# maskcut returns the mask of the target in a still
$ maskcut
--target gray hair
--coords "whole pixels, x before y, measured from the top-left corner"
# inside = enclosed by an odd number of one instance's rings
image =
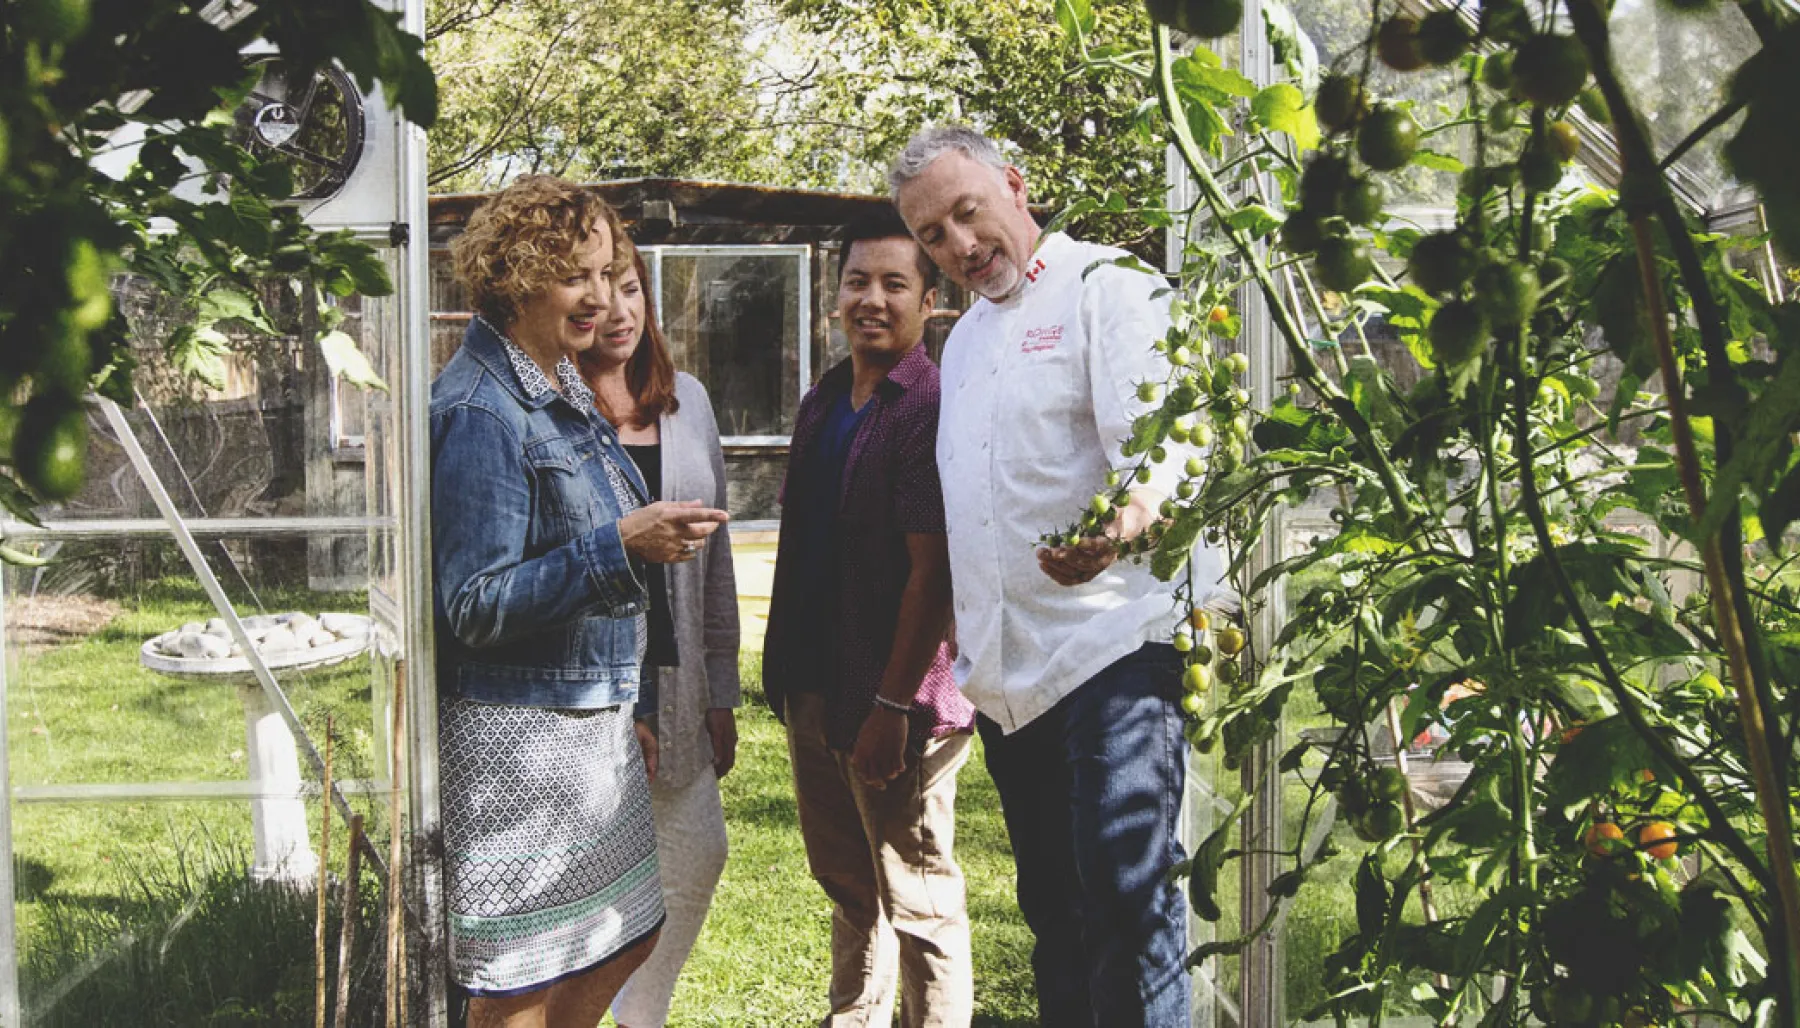
[[[887,176],[891,194],[896,197],[901,187],[921,175],[929,165],[949,152],[956,151],[979,163],[1002,171],[1011,165],[993,140],[972,128],[960,125],[939,125],[925,128],[916,133],[891,163]]]

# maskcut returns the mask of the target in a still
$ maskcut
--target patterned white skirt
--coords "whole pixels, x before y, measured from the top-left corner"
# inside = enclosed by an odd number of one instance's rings
[[[473,995],[506,996],[535,990],[594,968],[653,933],[664,919],[649,788],[629,709],[565,710],[485,704],[445,695],[440,706],[440,762],[445,863],[453,978]]]

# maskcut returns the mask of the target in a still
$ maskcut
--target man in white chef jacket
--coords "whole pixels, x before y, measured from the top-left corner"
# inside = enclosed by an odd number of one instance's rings
[[[982,297],[956,325],[944,349],[937,457],[944,493],[959,653],[955,678],[977,708],[988,768],[998,788],[1015,855],[1019,904],[1036,938],[1033,965],[1043,1026],[1186,1028],[1189,1022],[1183,896],[1165,873],[1184,856],[1176,828],[1185,775],[1178,656],[1168,642],[1177,618],[1172,587],[1098,541],[1049,550],[1038,536],[1076,518],[1114,468],[1128,474],[1135,464],[1120,453],[1137,414],[1139,382],[1164,382],[1169,367],[1153,346],[1169,329],[1169,303],[1160,277],[1110,264],[1126,252],[1041,231],[1028,211],[1025,183],[991,140],[965,127],[927,128],[912,139],[889,170],[894,201],[909,228],[949,278]],[[1107,529],[1128,540],[1147,528],[1176,482],[1185,454],[1172,453]],[[1218,583],[1224,562],[1203,545],[1194,554],[1197,583]]]

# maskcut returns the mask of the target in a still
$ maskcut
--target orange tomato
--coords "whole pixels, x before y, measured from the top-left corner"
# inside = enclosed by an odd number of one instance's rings
[[[1595,822],[1584,835],[1584,843],[1589,852],[1596,856],[1605,856],[1609,855],[1615,843],[1624,842],[1624,831],[1614,822]]]
[[[1640,827],[1637,836],[1638,844],[1642,850],[1657,859],[1669,859],[1675,856],[1679,848],[1679,844],[1675,839],[1675,827],[1668,822],[1654,821]]]
[[[1209,319],[1212,324],[1219,324],[1224,322],[1231,316],[1229,311],[1224,305],[1217,305],[1212,307],[1209,313]]]

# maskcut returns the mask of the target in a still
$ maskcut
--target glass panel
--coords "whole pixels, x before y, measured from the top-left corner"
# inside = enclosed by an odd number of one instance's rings
[[[52,535],[11,540],[55,559],[46,568],[0,567],[6,663],[4,670],[19,964],[26,1025],[296,1023],[310,1019],[318,849],[325,816],[314,753],[331,746],[334,778],[366,828],[368,855],[388,853],[387,713],[399,637],[400,577],[392,525],[400,487],[392,396],[335,386],[313,341],[322,323],[284,288],[263,295],[277,332],[241,339],[247,355],[228,360],[221,389],[198,386],[162,364],[161,338],[181,327],[179,307],[135,320],[144,408],[126,412],[127,424],[184,516],[308,519],[285,529],[199,537],[202,557],[273,669],[301,730],[297,733],[248,669],[196,574],[166,529],[120,438],[96,411],[87,489],[70,505],[50,512]],[[349,827],[332,812],[328,964],[334,986],[341,904],[349,901],[358,927],[351,957],[351,1024],[377,1024],[382,1017],[382,892],[371,869],[344,887]],[[387,382],[400,382],[398,301],[352,299],[342,304],[343,324]],[[351,408],[366,446],[352,455],[339,444]],[[96,525],[95,517],[139,519],[151,528]],[[155,314],[161,299],[143,294],[131,300]],[[390,275],[404,281],[390,251]]]
[[[801,393],[802,322],[804,254],[743,252],[694,254],[671,247],[663,251],[660,303],[662,322],[676,367],[694,375],[708,388],[722,433],[727,436],[789,435]]]
[[[1614,7],[1610,25],[1615,53],[1632,55],[1618,65],[1628,92],[1639,106],[1657,152],[1666,153],[1726,102],[1731,77],[1744,60],[1761,48],[1756,34],[1737,5],[1709,5],[1697,11],[1678,11],[1653,0],[1622,0]],[[1694,177],[1696,197],[1705,203],[1732,181],[1720,154],[1741,120],[1740,116],[1709,135],[1679,161],[1678,166]]]

